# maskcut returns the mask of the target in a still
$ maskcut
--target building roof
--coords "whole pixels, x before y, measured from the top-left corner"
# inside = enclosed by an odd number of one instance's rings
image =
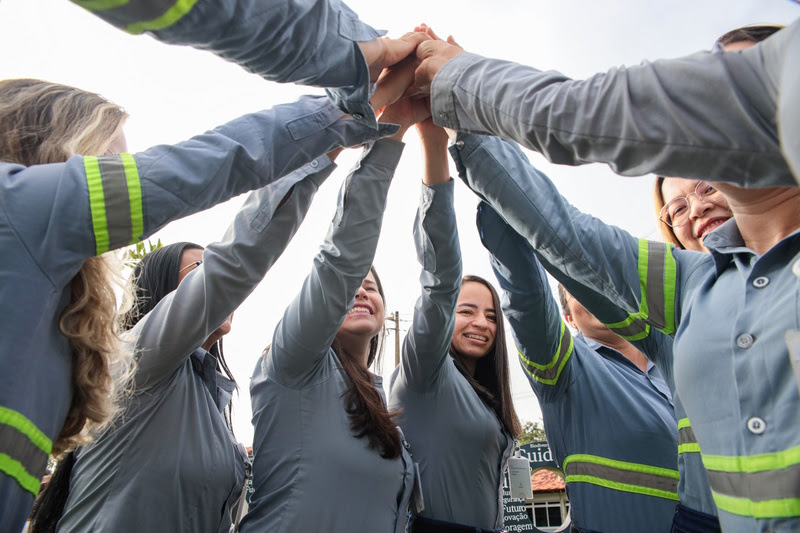
[[[565,484],[563,479],[556,473],[550,470],[545,469],[541,469],[532,473],[531,477],[533,490],[534,493],[565,491]]]

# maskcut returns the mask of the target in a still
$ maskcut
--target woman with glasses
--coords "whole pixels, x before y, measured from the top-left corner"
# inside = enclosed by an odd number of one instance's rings
[[[411,518],[408,531],[413,533],[494,531],[503,526],[502,486],[506,466],[521,430],[511,398],[505,330],[498,296],[491,284],[477,276],[465,276],[461,281],[461,254],[452,202],[453,184],[449,177],[446,132],[429,120],[418,126],[426,162],[425,182],[438,192],[432,197],[441,203],[431,205],[419,213],[415,226],[418,259],[424,268],[420,276],[422,293],[416,303],[412,326],[403,344],[401,363],[392,376],[389,392],[389,408],[402,410],[398,420],[420,469],[424,507]]]
[[[800,493],[793,477],[800,464],[796,451],[800,446],[800,438],[794,429],[800,425],[800,397],[790,358],[799,351],[792,333],[800,329],[797,312],[800,278],[800,189],[791,187],[748,190],[727,186],[724,191],[734,218],[704,237],[711,254],[678,249],[670,245],[639,239],[576,210],[561,197],[551,181],[532,167],[517,147],[493,138],[478,138],[459,134],[461,149],[450,152],[458,159],[461,177],[526,239],[547,269],[610,329],[626,339],[648,339],[662,334],[674,337],[674,383],[692,426],[680,427],[679,447],[702,454],[723,529],[793,531],[800,525]]]

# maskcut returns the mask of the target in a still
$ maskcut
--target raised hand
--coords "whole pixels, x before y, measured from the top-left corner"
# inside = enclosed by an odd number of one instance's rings
[[[458,45],[451,35],[446,41],[442,40],[434,33],[432,29],[423,24],[414,29],[416,33],[423,33],[432,39],[420,43],[416,49],[416,56],[420,63],[416,70],[414,82],[407,92],[405,96],[424,94],[429,94],[432,81],[439,69],[452,58],[464,52],[463,48]]]
[[[419,66],[419,62],[413,54],[397,64],[384,70],[380,77],[378,78],[375,92],[370,100],[372,107],[377,110],[398,100],[413,82],[416,68]]]
[[[428,103],[423,99],[402,98],[388,106],[379,118],[379,122],[386,122],[400,125],[400,129],[392,138],[396,140],[401,140],[406,131],[413,125],[430,118],[430,109]]]
[[[384,68],[394,65],[407,57],[413,53],[421,42],[433,39],[424,32],[410,32],[397,39],[393,39],[377,38],[370,41],[359,42],[358,44],[364,56],[370,71],[370,81],[374,83],[379,77]]]
[[[444,128],[435,125],[431,117],[430,117],[416,124],[417,131],[420,137],[424,159],[424,167],[423,182],[427,185],[431,185],[439,183],[444,183],[450,180],[449,173],[449,160],[447,151],[448,139],[448,135]]]

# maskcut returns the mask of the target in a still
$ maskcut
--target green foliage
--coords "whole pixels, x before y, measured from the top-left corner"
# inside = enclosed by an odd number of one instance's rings
[[[164,246],[159,238],[156,244],[149,240],[146,242],[140,242],[125,249],[122,255],[122,260],[127,267],[132,268],[149,253]]]
[[[523,431],[519,438],[519,445],[535,442],[542,442],[546,441],[545,431],[541,422],[542,421],[528,421],[523,424]]]

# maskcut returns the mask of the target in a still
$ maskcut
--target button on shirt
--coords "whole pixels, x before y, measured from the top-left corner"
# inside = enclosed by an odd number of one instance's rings
[[[0,316],[5,317],[0,336],[0,368],[17,368],[16,372],[0,372],[0,406],[15,415],[0,419],[0,428],[24,439],[22,445],[9,445],[17,440],[0,439],[0,453],[20,462],[25,471],[0,471],[0,532],[22,529],[47,464],[47,455],[64,422],[71,400],[71,363],[69,343],[59,329],[57,318],[70,301],[70,282],[87,258],[149,236],[172,220],[203,210],[234,196],[266,186],[338,144],[352,145],[367,142],[397,129],[380,125],[379,130],[340,119],[344,113],[324,97],[303,97],[295,102],[241,117],[189,141],[170,146],[158,146],[130,156],[111,155],[96,158],[76,156],[64,163],[28,166],[0,162],[0,241],[6,256],[0,269]],[[87,164],[96,164],[104,185],[112,183],[102,195],[88,185]],[[105,205],[117,214],[95,228],[91,205]],[[131,202],[127,189],[127,183],[141,188],[140,202]],[[30,423],[37,431],[19,432]],[[127,211],[119,206],[130,208],[128,218],[119,215]],[[32,441],[27,435],[41,436]],[[36,459],[26,464],[27,456]]]
[[[414,231],[417,256],[424,269],[421,275],[422,293],[415,306],[413,324],[403,344],[402,360],[392,376],[389,398],[390,409],[403,408],[400,424],[411,446],[411,451],[420,468],[425,507],[420,516],[477,527],[487,530],[499,528],[503,525],[502,487],[507,460],[512,453],[515,441],[504,429],[494,410],[485,404],[457,368],[449,353],[461,278],[461,256],[453,204],[454,181],[446,183],[423,187],[422,201],[415,222]]]
[[[577,527],[598,531],[632,531],[669,532],[678,500],[677,441],[678,430],[668,386],[651,362],[644,373],[622,354],[580,335],[572,336],[562,319],[551,293],[544,271],[526,242],[509,228],[498,215],[481,204],[478,220],[482,241],[492,255],[492,267],[504,292],[503,307],[519,351],[520,363],[541,406],[549,444],[557,462],[565,471],[572,520]],[[634,471],[649,473],[641,479]],[[625,512],[609,512],[609,509],[625,509]]]
[[[646,320],[647,326],[674,335],[675,383],[702,452],[723,530],[742,531],[796,531],[800,517],[800,486],[795,482],[800,444],[800,399],[785,340],[786,333],[798,330],[800,279],[793,271],[800,254],[800,236],[795,231],[761,256],[746,248],[734,220],[729,220],[704,239],[710,254],[675,249],[669,245],[637,239],[623,231],[576,210],[562,199],[553,185],[537,171],[520,172],[517,163],[508,163],[502,170],[482,179],[478,174],[466,176],[471,188],[491,202],[536,251],[550,271],[584,285],[589,292],[609,300],[618,311],[616,319],[606,323],[618,328]],[[747,426],[753,416],[763,420],[764,433],[754,434]],[[753,339],[749,348],[739,348],[738,338],[745,333]],[[756,288],[752,282],[761,276],[771,280],[766,287]]]

